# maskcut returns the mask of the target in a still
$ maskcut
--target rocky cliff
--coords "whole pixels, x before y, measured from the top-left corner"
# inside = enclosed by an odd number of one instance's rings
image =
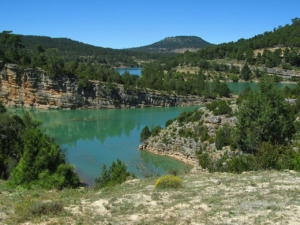
[[[36,70],[28,69],[21,71],[17,65],[11,64],[6,64],[0,73],[0,99],[5,106],[27,107],[53,109],[67,109],[90,108],[123,108],[138,107],[161,106],[180,106],[197,105],[202,104],[202,98],[195,96],[183,96],[167,95],[161,92],[154,91],[147,89],[142,89],[126,90],[123,85],[117,84],[108,85],[97,81],[92,82],[92,87],[88,90],[83,89],[78,83],[78,80],[64,76],[60,76],[54,80],[49,77],[43,70],[39,69]]]
[[[239,152],[231,151],[229,146],[223,147],[223,150],[217,150],[215,144],[214,139],[216,135],[216,131],[225,124],[231,127],[234,127],[238,119],[234,116],[226,118],[226,115],[214,116],[212,112],[203,107],[197,110],[202,113],[201,119],[194,122],[190,122],[182,124],[176,120],[166,128],[162,129],[158,135],[150,137],[139,146],[139,149],[151,152],[155,154],[169,156],[193,166],[193,171],[204,171],[199,164],[199,160],[197,155],[197,151],[208,152],[213,159],[217,159],[226,153],[229,157],[234,156]],[[203,129],[207,129],[207,137],[205,140],[201,140],[201,133]],[[237,110],[237,106],[234,102],[229,106],[235,111]]]

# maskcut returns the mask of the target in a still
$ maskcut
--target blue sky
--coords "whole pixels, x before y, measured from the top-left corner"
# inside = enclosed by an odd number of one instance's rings
[[[250,1],[234,0],[120,0],[47,0],[0,0],[1,12],[0,31],[11,30],[17,34],[57,37],[65,37],[96,46],[115,48],[126,48],[142,46],[156,42],[168,37],[183,35],[191,35],[198,36],[209,42],[216,44],[233,41],[243,38],[249,38],[261,33],[272,30],[280,25],[291,24],[291,18],[300,17],[300,0],[254,0]]]

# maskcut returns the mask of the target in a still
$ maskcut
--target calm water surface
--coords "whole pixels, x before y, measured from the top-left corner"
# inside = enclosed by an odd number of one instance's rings
[[[193,110],[196,106],[193,107],[179,107],[157,108],[129,109],[111,109],[107,110],[103,109],[91,110],[56,110],[26,109],[8,109],[10,111],[21,115],[25,110],[29,111],[32,117],[42,122],[42,128],[49,136],[54,137],[57,142],[66,154],[67,161],[76,166],[76,171],[84,182],[92,185],[95,178],[99,176],[101,172],[101,168],[103,164],[109,165],[118,158],[126,163],[129,169],[139,175],[136,166],[142,163],[146,165],[149,170],[158,170],[162,175],[171,169],[175,169],[184,170],[189,169],[189,166],[169,157],[158,156],[147,152],[138,151],[140,133],[143,127],[147,125],[150,129],[158,125],[164,127],[165,122],[169,119],[177,117],[182,111]]]
[[[226,82],[226,83],[233,94],[238,94],[245,89],[249,87],[253,90],[258,90],[258,83],[250,82]],[[279,88],[285,88],[283,87],[288,86],[290,88],[294,88],[298,85],[294,83],[276,83],[275,85]]]
[[[120,76],[121,75],[127,71],[131,74],[134,75],[142,76],[141,75],[142,68],[140,67],[138,68],[115,68],[115,70],[119,72]]]
[[[147,125],[150,129],[158,125],[164,127],[165,122],[178,116],[181,112],[200,107],[195,106],[193,107],[178,107],[156,108],[128,109],[111,109],[107,110],[103,109],[91,110],[57,110],[23,109],[11,108],[8,110],[21,115],[25,110],[29,111],[32,117],[42,122],[42,128],[49,136],[54,137],[57,142],[66,154],[67,161],[76,166],[76,171],[84,182],[92,185],[95,178],[99,176],[101,172],[101,168],[103,164],[109,165],[118,158],[123,161],[128,165],[129,170],[138,174],[136,166],[142,163],[146,165],[149,170],[156,169],[163,175],[169,170],[175,168],[181,170],[188,169],[187,165],[168,157],[159,156],[138,150],[140,133],[143,127]],[[257,89],[257,83],[228,83],[229,88],[236,94],[248,87],[253,89]],[[281,89],[285,86],[294,87],[297,84],[277,84]]]

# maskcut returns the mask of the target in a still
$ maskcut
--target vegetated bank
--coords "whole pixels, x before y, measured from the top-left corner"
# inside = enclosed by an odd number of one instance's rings
[[[29,68],[21,72],[19,66],[12,64],[6,64],[0,73],[0,98],[5,106],[27,107],[53,109],[67,109],[90,108],[123,108],[138,107],[161,106],[180,106],[199,105],[203,103],[204,97],[193,95],[178,95],[161,91],[157,91],[146,88],[138,87],[129,87],[122,84],[106,82],[92,81],[87,80],[84,82],[75,78],[69,78],[65,76],[59,76],[55,78],[51,78],[44,70],[33,70]]]
[[[207,171],[241,172],[247,170],[270,169],[292,169],[299,170],[300,156],[298,143],[299,123],[298,112],[300,108],[299,98],[300,94],[300,87],[298,86],[294,89],[287,88],[283,90],[277,89],[269,77],[259,83],[260,91],[245,90],[236,101],[228,100],[230,101],[218,100],[206,105],[206,108],[197,109],[193,112],[186,112],[181,114],[175,119],[166,122],[166,128],[155,127],[151,132],[147,126],[141,131],[141,141],[143,141],[139,148],[148,151],[163,155],[168,155],[177,158],[194,166],[194,170]],[[288,98],[295,98],[292,100]]]

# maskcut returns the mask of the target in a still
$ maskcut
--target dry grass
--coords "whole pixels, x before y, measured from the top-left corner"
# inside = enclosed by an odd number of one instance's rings
[[[258,172],[248,172],[239,175],[235,174],[217,173],[212,174],[202,173],[182,175],[183,188],[177,189],[155,189],[154,184],[156,179],[152,178],[137,180],[132,180],[112,188],[105,188],[98,191],[82,189],[57,191],[33,190],[10,190],[5,187],[4,182],[0,181],[0,224],[173,224],[300,224],[300,174],[293,171],[282,172],[274,171],[260,171]],[[48,202],[59,202],[63,207],[53,213],[33,214],[22,216],[27,209],[26,204],[44,205]],[[56,203],[51,205],[56,208]],[[22,212],[22,203],[24,207]]]

